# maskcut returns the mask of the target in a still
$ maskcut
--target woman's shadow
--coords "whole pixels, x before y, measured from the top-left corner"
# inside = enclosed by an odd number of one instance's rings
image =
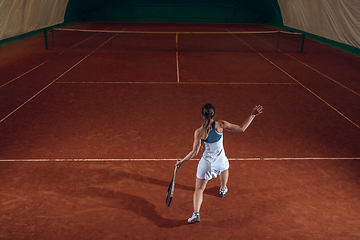
[[[182,226],[187,224],[185,220],[177,220],[167,219],[159,215],[156,210],[156,206],[145,199],[141,197],[136,196],[123,192],[115,191],[110,189],[98,187],[91,187],[87,189],[87,194],[90,194],[96,197],[112,199],[116,205],[120,206],[125,209],[143,217],[151,221],[156,225],[161,228],[173,228]]]
[[[167,219],[158,214],[156,210],[156,206],[148,201],[144,198],[130,194],[126,192],[117,191],[103,186],[89,186],[76,191],[77,196],[89,196],[92,198],[104,198],[112,200],[108,202],[111,206],[116,208],[120,207],[128,211],[130,211],[151,221],[160,228],[172,228],[179,227],[183,225],[187,225],[186,219],[182,220],[177,220]],[[116,171],[116,173],[109,178],[107,178],[107,182],[117,182],[122,178],[139,182],[139,184],[152,184],[160,186],[164,188],[164,206],[165,204],[165,195],[171,180],[167,181],[154,178],[121,171]],[[182,184],[176,184],[175,188],[193,192],[195,187],[190,187]],[[215,187],[208,189],[203,193],[215,196],[218,194],[218,187]],[[107,174],[105,173],[95,172],[94,174]],[[65,191],[71,195],[74,193],[67,192],[69,189]]]
[[[156,185],[161,186],[165,188],[164,193],[165,193],[168,188],[171,181],[171,179],[168,181],[161,180],[154,178],[138,175],[126,172],[119,172],[120,176],[125,178],[128,179],[133,179],[131,180],[137,181],[141,183],[147,183]],[[218,186],[213,186],[215,187],[205,189],[204,194],[215,196],[218,196],[220,187]],[[175,188],[189,191],[193,192],[194,191],[194,187],[190,187],[185,185],[176,183]]]

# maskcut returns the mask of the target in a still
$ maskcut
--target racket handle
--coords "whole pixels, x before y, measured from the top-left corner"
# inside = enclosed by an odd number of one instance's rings
[[[181,161],[180,159],[177,159],[177,163]],[[176,166],[175,168],[177,171],[178,167],[178,166]]]

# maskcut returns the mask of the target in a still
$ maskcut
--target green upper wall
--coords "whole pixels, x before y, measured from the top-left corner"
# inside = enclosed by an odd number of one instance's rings
[[[164,22],[241,22],[264,23],[273,23],[283,25],[281,13],[277,0],[101,0],[69,0],[66,11],[64,21],[72,21],[80,19],[84,20],[103,21],[141,21]]]

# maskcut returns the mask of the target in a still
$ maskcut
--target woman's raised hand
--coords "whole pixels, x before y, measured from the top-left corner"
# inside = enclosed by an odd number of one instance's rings
[[[256,116],[262,113],[263,107],[264,106],[258,105],[256,106],[255,106],[252,112],[253,113],[251,114]]]

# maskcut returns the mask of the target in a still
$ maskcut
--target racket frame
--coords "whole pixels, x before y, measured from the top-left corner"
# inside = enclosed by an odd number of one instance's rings
[[[166,206],[168,207],[170,206],[174,191],[175,184],[175,180],[178,167],[179,166],[175,166],[174,174],[172,179],[168,188],[166,199]],[[179,159],[178,162],[180,161]]]

